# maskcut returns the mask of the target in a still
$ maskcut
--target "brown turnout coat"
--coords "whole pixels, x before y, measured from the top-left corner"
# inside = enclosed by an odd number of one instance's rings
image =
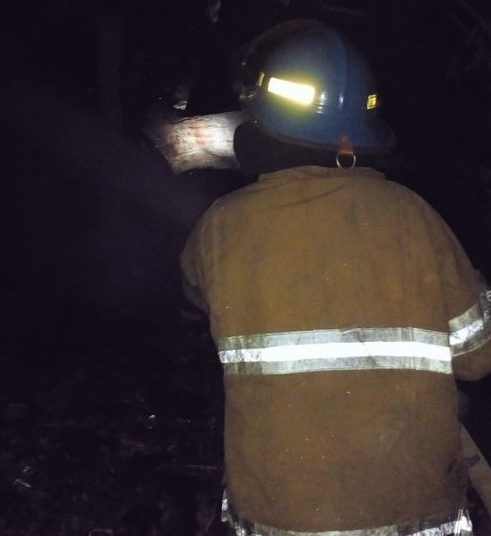
[[[223,362],[226,398],[225,435],[226,485],[229,499],[239,518],[270,527],[302,532],[341,531],[400,524],[454,512],[465,504],[465,479],[462,464],[454,377],[475,381],[491,371],[488,294],[457,240],[436,212],[413,192],[369,168],[342,170],[308,166],[262,175],[258,182],[217,200],[194,228],[181,258],[188,296],[209,314],[211,331]]]

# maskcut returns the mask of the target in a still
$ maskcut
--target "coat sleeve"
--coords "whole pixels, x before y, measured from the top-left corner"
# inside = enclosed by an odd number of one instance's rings
[[[207,276],[210,272],[211,252],[213,248],[212,239],[213,233],[209,231],[213,225],[215,209],[215,202],[198,221],[187,238],[186,243],[180,257],[183,290],[185,298],[208,316],[209,310],[207,296]]]
[[[432,216],[433,240],[439,260],[440,279],[448,317],[449,335],[449,340],[452,353],[454,374],[457,379],[465,381],[473,381],[480,380],[491,372],[491,291],[485,280],[472,265],[467,255],[459,242],[452,232],[439,216],[435,214]]]
[[[453,358],[453,367],[456,378],[465,381],[473,381],[480,380],[491,372],[491,289],[476,271],[475,277],[478,287],[474,303],[460,315],[454,317],[449,321],[450,341]]]
[[[181,254],[180,259],[183,289],[185,297],[194,305],[206,314],[208,314],[208,306],[205,293],[205,280],[203,246],[204,248],[203,236],[205,225],[206,213],[198,222],[191,232],[186,242],[184,249]]]

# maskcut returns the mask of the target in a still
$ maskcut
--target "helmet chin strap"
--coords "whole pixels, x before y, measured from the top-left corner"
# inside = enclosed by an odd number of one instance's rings
[[[350,139],[345,134],[340,138],[339,147],[336,157],[336,163],[338,168],[343,169],[353,169],[356,165],[356,157],[353,146]],[[340,157],[351,157],[351,165],[343,165],[341,161],[340,162]]]

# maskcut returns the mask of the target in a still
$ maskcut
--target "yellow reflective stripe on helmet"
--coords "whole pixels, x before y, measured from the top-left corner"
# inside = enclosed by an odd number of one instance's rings
[[[447,333],[414,328],[358,328],[347,330],[321,330],[286,332],[229,337],[219,341],[219,356],[227,374],[286,374],[300,372],[339,370],[400,369],[423,370],[448,374],[452,374],[451,357]]]
[[[295,82],[288,80],[271,77],[269,80],[267,90],[271,93],[303,105],[309,105],[313,102],[315,94],[315,88],[311,85]]]
[[[377,95],[375,94],[369,94],[367,98],[367,102],[366,106],[367,110],[375,109],[377,106]]]

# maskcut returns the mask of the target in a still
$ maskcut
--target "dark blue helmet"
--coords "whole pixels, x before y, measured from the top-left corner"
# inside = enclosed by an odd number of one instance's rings
[[[378,96],[371,71],[363,56],[356,51],[343,34],[325,25],[317,23],[296,32],[290,33],[287,38],[277,44],[266,58],[256,84],[241,96],[241,100],[253,123],[268,134],[293,143],[337,149],[342,138],[347,137],[354,147],[355,152],[379,153],[388,151],[394,143],[394,137],[390,128],[377,116]]]

